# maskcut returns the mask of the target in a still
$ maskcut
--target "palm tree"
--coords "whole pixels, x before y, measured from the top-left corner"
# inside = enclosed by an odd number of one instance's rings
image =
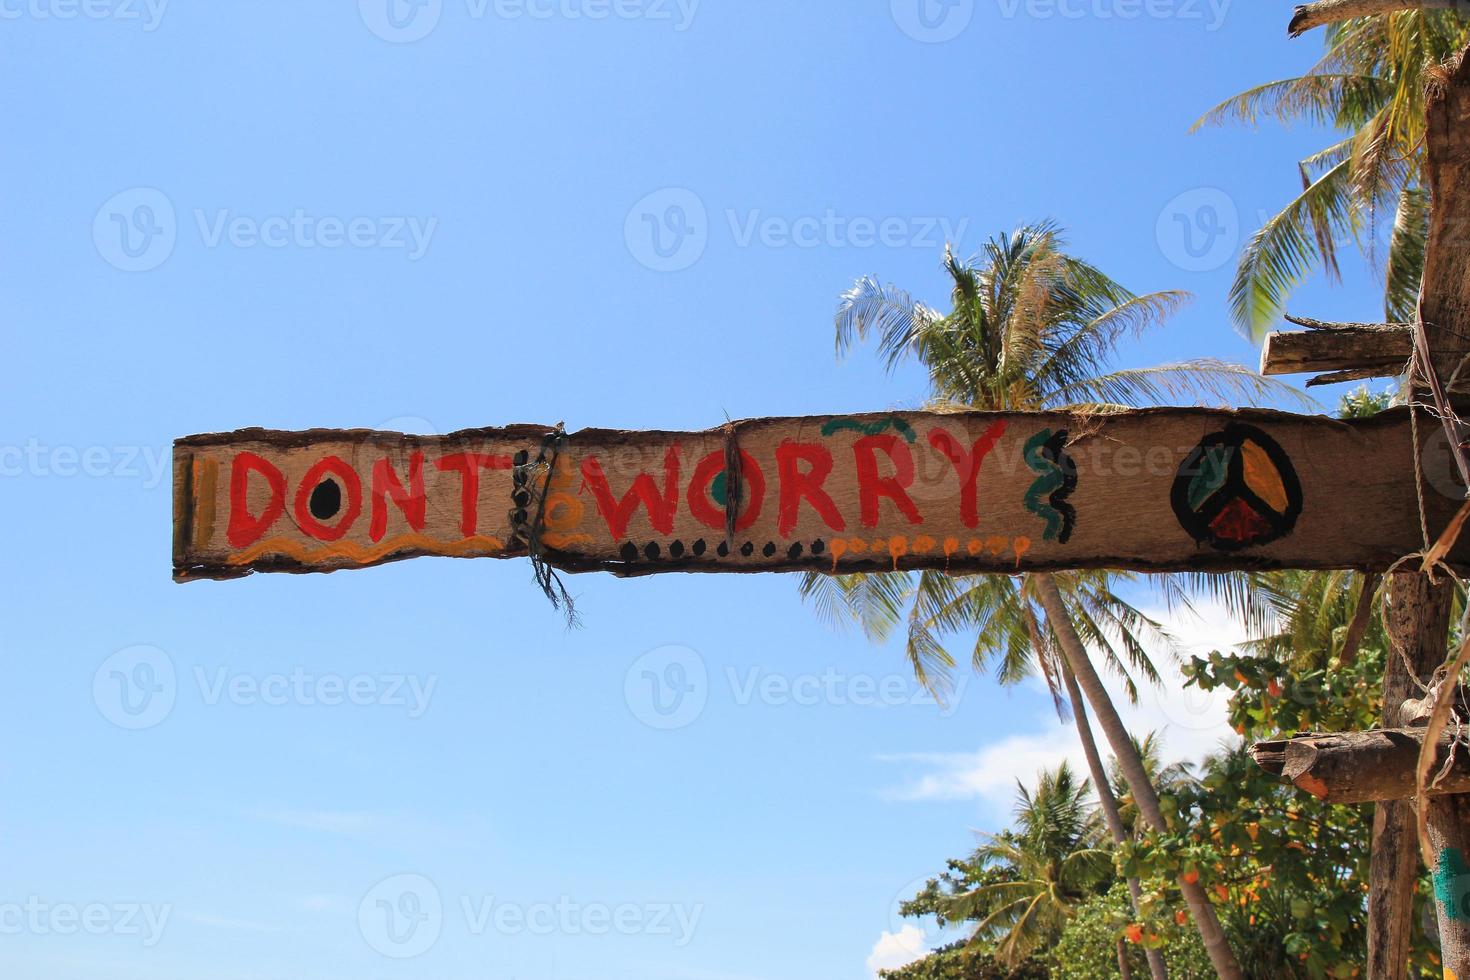
[[[971,941],[991,947],[997,960],[1014,967],[1035,951],[1056,942],[1076,907],[1108,886],[1113,868],[1087,780],[1079,781],[1065,762],[1057,770],[1042,772],[1034,792],[1018,784],[1015,830],[985,836],[970,861],[975,887],[935,899],[934,906],[946,921],[975,921]],[[997,868],[1000,874],[984,873]]]
[[[1065,253],[1059,229],[1047,222],[990,240],[976,261],[966,262],[947,252],[944,263],[953,283],[951,313],[942,314],[896,287],[864,277],[843,297],[836,318],[838,352],[843,354],[857,342],[875,336],[890,369],[912,358],[927,368],[934,407],[1008,411],[1055,409],[1105,411],[1198,395],[1215,400],[1289,391],[1238,365],[1202,360],[1147,368],[1111,370],[1110,357],[1123,338],[1159,325],[1188,298],[1178,291],[1135,295],[1089,264]],[[1155,826],[1162,826],[1162,814],[1144,768],[1085,648],[1089,642],[1103,651],[1110,666],[1118,666],[1108,640],[1123,623],[1122,648],[1131,660],[1137,651],[1138,612],[1115,598],[1108,573],[1030,574],[1018,580],[1003,576],[952,577],[936,572],[805,579],[803,589],[827,615],[850,613],[873,635],[882,635],[899,622],[907,623],[906,653],[918,679],[942,693],[954,660],[939,639],[946,633],[976,629],[976,666],[1003,650],[1002,677],[1032,657],[1056,693],[1069,677],[1090,703],[1144,815]],[[1198,885],[1180,884],[1221,977],[1240,976],[1209,902]],[[1228,597],[1241,595],[1239,580],[1204,580]],[[1166,595],[1184,592],[1179,580],[1167,580]],[[1083,716],[1079,731],[1087,748],[1091,734]]]
[[[1317,266],[1336,280],[1338,242],[1355,241],[1385,270],[1385,317],[1401,323],[1415,317],[1428,232],[1429,202],[1422,163],[1425,131],[1424,72],[1456,55],[1470,40],[1470,19],[1457,12],[1416,10],[1347,20],[1327,28],[1327,54],[1302,76],[1270,82],[1235,96],[1209,111],[1194,127],[1233,121],[1254,125],[1264,116],[1286,123],[1300,120],[1341,130],[1343,138],[1298,163],[1302,193],[1258,230],[1242,252],[1231,293],[1231,311],[1237,326],[1254,337],[1280,318],[1288,294]],[[1386,217],[1392,221],[1386,260],[1377,255],[1371,236]]]

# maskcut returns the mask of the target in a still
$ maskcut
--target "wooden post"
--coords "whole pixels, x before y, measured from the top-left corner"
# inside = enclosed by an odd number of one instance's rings
[[[1369,894],[1368,941],[1368,977],[1401,980],[1405,977],[1412,936],[1413,896],[1419,865],[1415,812],[1411,801],[1403,800],[1378,803],[1374,815]],[[1424,695],[1415,681],[1427,683],[1446,655],[1452,587],[1447,578],[1436,584],[1416,569],[1394,572],[1387,581],[1388,606],[1386,627],[1391,647],[1385,672],[1383,721],[1385,729],[1402,727],[1404,701]]]

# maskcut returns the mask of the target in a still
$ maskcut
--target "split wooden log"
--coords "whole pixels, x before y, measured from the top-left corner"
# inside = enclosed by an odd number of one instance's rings
[[[1409,799],[1415,793],[1415,770],[1423,740],[1423,729],[1396,729],[1363,732],[1301,735],[1291,739],[1258,743],[1250,749],[1251,756],[1263,769],[1328,803],[1347,804]],[[1449,734],[1439,739],[1435,771],[1439,772],[1454,758],[1446,777],[1430,791],[1434,796],[1470,792],[1470,751],[1462,746],[1458,752]]]
[[[1308,331],[1275,332],[1267,335],[1262,353],[1261,374],[1273,375],[1333,372],[1337,375],[1351,374],[1352,378],[1334,376],[1333,380],[1396,376],[1404,373],[1413,354],[1412,330],[1408,325],[1322,324],[1318,321],[1294,320],[1313,325]]]
[[[1296,7],[1288,29],[1290,36],[1296,37],[1317,27],[1357,17],[1380,15],[1415,9],[1430,10],[1447,9],[1462,9],[1464,0],[1319,0]]]

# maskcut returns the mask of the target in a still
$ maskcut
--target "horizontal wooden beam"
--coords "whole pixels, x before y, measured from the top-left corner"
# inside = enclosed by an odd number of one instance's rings
[[[1306,734],[1287,740],[1256,743],[1249,751],[1255,762],[1267,771],[1329,803],[1346,804],[1407,799],[1415,795],[1415,770],[1423,740],[1423,729],[1400,729],[1334,734]],[[1444,780],[1432,791],[1431,796],[1470,793],[1470,753],[1463,746],[1456,752],[1448,735],[1440,741],[1434,772],[1440,772],[1453,754],[1454,760]]]
[[[1405,373],[1413,353],[1412,329],[1405,325],[1325,325],[1304,331],[1275,332],[1267,335],[1262,353],[1261,372],[1267,375],[1276,375],[1330,372],[1340,376],[1330,380],[1351,380],[1369,377],[1390,377]]]
[[[1293,568],[1382,568],[1422,548],[1409,419],[1400,409],[1355,422],[1274,412],[1168,408],[1114,413],[900,413],[749,420],[702,432],[587,430],[562,436],[548,427],[526,425],[429,437],[362,430],[272,431],[253,429],[179,439],[174,456],[174,574],[177,579],[235,578],[257,571],[307,572],[359,568],[417,556],[514,557],[535,552],[560,569],[634,575],[670,572],[946,570],[967,573],[1109,567],[1152,571]],[[1459,502],[1425,487],[1424,500],[1431,532],[1447,524]],[[1470,563],[1469,541],[1449,557],[1456,564]]]

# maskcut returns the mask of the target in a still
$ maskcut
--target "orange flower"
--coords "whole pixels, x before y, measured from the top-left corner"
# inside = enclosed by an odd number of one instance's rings
[[[1185,882],[1191,885],[1196,884],[1199,880],[1199,873],[1197,869],[1189,869],[1182,877]]]
[[[1136,944],[1142,943],[1143,938],[1143,932],[1142,927],[1138,924],[1130,924],[1125,930],[1125,935],[1129,942]]]

